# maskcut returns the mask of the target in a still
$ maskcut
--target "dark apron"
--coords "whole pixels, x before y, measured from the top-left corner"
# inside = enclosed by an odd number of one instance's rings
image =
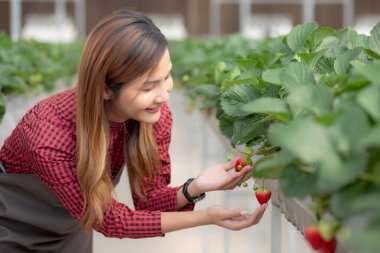
[[[0,253],[24,253],[28,252],[49,253],[57,252],[60,253],[92,253],[92,232],[87,233],[82,230],[80,222],[75,218],[69,214],[51,190],[34,174],[6,174],[4,168],[0,165]]]

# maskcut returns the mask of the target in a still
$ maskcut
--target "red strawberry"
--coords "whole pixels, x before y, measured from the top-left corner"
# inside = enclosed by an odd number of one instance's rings
[[[236,172],[238,172],[246,166],[248,165],[244,162],[244,158],[242,157],[238,157],[235,163],[235,166],[234,167]]]
[[[263,204],[268,202],[271,196],[271,190],[267,187],[259,187],[258,189],[257,187],[255,194],[257,199],[260,204]]]
[[[305,238],[309,243],[314,250],[316,250],[321,249],[324,242],[322,237],[321,236],[319,229],[317,226],[309,226],[304,229],[304,234]]]
[[[322,245],[322,252],[325,253],[334,253],[335,251],[335,247],[336,249],[337,242],[335,237],[334,237],[328,241],[324,241]]]

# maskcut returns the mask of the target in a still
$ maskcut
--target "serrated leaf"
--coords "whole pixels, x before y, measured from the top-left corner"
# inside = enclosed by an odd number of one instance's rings
[[[336,58],[336,60],[334,64],[334,69],[337,74],[337,75],[341,75],[346,74],[350,66],[350,62],[358,57],[359,55],[362,51],[360,48],[354,48],[356,49],[352,49],[348,50],[341,55]]]
[[[241,110],[248,113],[261,113],[273,115],[281,120],[285,121],[289,119],[289,112],[286,103],[282,100],[277,98],[267,97],[261,97],[246,104],[241,107]]]
[[[331,35],[334,34],[335,30],[332,28],[326,27],[322,27],[313,31],[308,38],[307,42],[308,42],[310,48],[310,52],[314,52],[319,50],[317,50],[318,47],[326,37]]]
[[[362,34],[358,34],[355,30],[351,29],[349,29],[348,32],[348,49],[359,48],[364,48],[368,49],[369,47],[369,36]]]
[[[299,53],[299,56],[302,62],[305,62],[309,67],[314,68],[317,63],[325,53],[327,49],[326,49],[315,52],[307,53]]]
[[[270,123],[267,118],[263,118],[263,117],[258,115],[254,115],[244,118],[238,119],[234,122],[233,129],[233,136],[231,137],[231,141],[234,145],[238,143],[247,143],[255,139],[260,137],[265,136],[266,133]]]
[[[296,53],[300,52],[302,49],[309,36],[313,31],[317,29],[318,25],[314,22],[310,22],[312,23],[308,23],[300,25],[295,26],[291,31],[287,37],[287,43],[290,49],[291,49]]]
[[[334,71],[334,62],[335,62],[334,58],[322,56],[316,64],[315,67],[316,72],[322,74],[326,74],[330,73]]]
[[[278,68],[274,69],[268,69],[264,71],[263,71],[262,75],[262,79],[267,82],[270,83],[277,85],[281,85],[280,76],[280,74],[282,70],[282,68]]]
[[[370,33],[371,33],[371,37],[369,39],[369,45],[370,49],[377,53],[378,54],[380,54],[380,23],[377,23],[373,28]]]
[[[289,92],[296,90],[301,87],[309,85],[314,85],[315,82],[314,77],[313,71],[303,63],[296,62],[292,62],[285,66],[282,71],[280,75],[280,78],[281,82],[285,89]]]
[[[256,88],[249,85],[242,84],[244,85],[235,85],[226,90],[221,96],[221,104],[222,108],[227,115],[235,117],[240,117],[248,115],[250,113],[242,112],[240,109],[241,106],[259,97],[260,97],[260,91]]]

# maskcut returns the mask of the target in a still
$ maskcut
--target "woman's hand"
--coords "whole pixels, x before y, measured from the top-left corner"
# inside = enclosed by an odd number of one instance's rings
[[[252,214],[248,214],[247,212],[238,210],[228,210],[220,206],[212,206],[207,209],[207,214],[212,224],[214,224],[224,228],[236,231],[255,225],[260,221],[263,215],[265,210],[266,210],[267,204],[263,204],[255,210]]]
[[[189,192],[196,196],[204,192],[207,192],[219,190],[231,190],[246,181],[251,175],[252,170],[252,166],[247,166],[242,169],[238,172],[228,173],[228,171],[234,169],[235,159],[227,163],[216,165],[208,168],[204,171],[190,184],[189,188]]]

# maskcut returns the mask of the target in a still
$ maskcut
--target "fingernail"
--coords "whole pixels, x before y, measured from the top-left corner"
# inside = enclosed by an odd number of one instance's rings
[[[248,214],[248,212],[246,211],[241,211],[240,214],[241,215],[243,216]]]

